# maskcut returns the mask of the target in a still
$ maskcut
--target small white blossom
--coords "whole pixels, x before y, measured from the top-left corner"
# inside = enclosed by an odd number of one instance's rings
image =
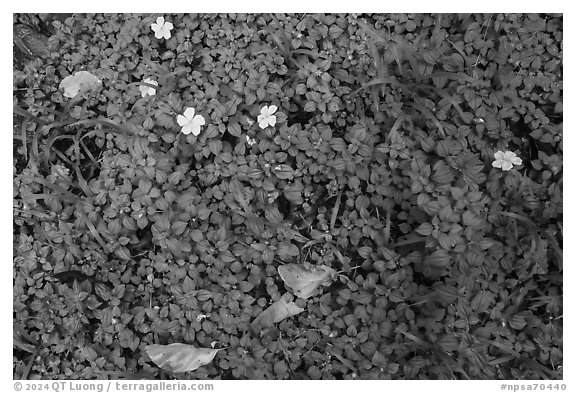
[[[278,108],[274,105],[269,105],[271,106],[265,106],[261,109],[261,113],[257,118],[260,128],[264,129],[268,126],[274,126],[276,123],[276,116],[272,114],[274,114]]]
[[[156,89],[152,87],[144,85],[140,85],[139,87],[142,97],[151,96],[152,96],[156,94]],[[146,78],[143,82],[148,84],[152,84],[153,85],[158,86],[158,82],[155,81],[149,78]]]
[[[500,168],[504,171],[508,171],[513,168],[514,165],[522,165],[522,160],[518,157],[517,157],[515,153],[510,151],[503,152],[501,151],[497,151],[494,156],[495,156],[495,160],[491,165],[496,168]]]
[[[158,17],[155,24],[154,22],[151,26],[151,29],[155,32],[155,37],[159,39],[163,38],[167,39],[171,38],[171,34],[170,32],[173,28],[173,24],[170,22],[165,22],[164,17]]]
[[[250,146],[252,146],[257,143],[256,139],[249,137],[251,136],[246,135],[247,144]]]
[[[194,108],[187,108],[184,113],[184,115],[178,115],[177,120],[178,124],[182,127],[182,132],[187,135],[191,133],[196,136],[200,135],[201,126],[205,124],[205,119],[200,115],[195,115],[195,111]]]
[[[52,166],[51,171],[52,169],[52,175],[56,177],[57,176],[59,176],[64,178],[68,178],[69,173],[70,175],[70,170],[66,167],[65,166],[60,164],[57,164]]]

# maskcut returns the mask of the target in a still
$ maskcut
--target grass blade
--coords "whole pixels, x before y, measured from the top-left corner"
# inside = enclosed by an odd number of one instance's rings
[[[24,153],[25,161],[28,162],[28,155],[27,136],[27,130],[28,120],[24,119],[21,126],[21,138],[24,150]]]
[[[330,229],[331,231],[335,229],[336,222],[341,201],[342,189],[338,194],[334,208],[332,214],[330,224]]]

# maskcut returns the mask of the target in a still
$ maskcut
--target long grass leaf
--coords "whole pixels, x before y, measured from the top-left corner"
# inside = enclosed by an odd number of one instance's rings
[[[431,347],[431,344],[426,342],[412,334],[412,333],[407,332],[399,328],[394,329],[401,334],[402,334],[411,340],[420,345],[424,348],[427,348]]]
[[[390,142],[392,135],[394,135],[400,127],[405,118],[405,114],[403,111],[398,117],[387,135],[385,140],[386,142]]]
[[[520,358],[521,357],[520,353],[519,353],[513,349],[510,348],[501,343],[494,340],[489,340],[486,342],[513,356],[516,358]]]
[[[525,223],[529,224],[530,226],[537,227],[537,224],[533,222],[533,221],[526,217],[515,213],[502,211],[497,211],[495,212],[488,212],[490,213],[488,214],[505,216],[516,219]]]
[[[66,190],[60,186],[53,183],[51,183],[46,180],[42,178],[36,177],[34,177],[29,181],[38,183],[57,192],[58,192],[63,195],[66,195],[71,198],[76,198],[80,199],[80,197]],[[67,182],[72,185],[73,184],[66,179],[61,179],[66,182]]]
[[[61,118],[65,117],[66,115],[65,113],[45,106],[37,103],[36,102],[32,102],[34,103],[29,104],[37,108],[45,111],[49,113],[53,114],[58,117]]]
[[[389,39],[389,34],[385,31],[379,31],[377,30],[373,27],[362,21],[357,21],[358,26],[371,36],[376,42],[377,43],[383,44],[387,44]]]
[[[39,199],[54,199],[68,201],[73,203],[77,202],[78,197],[74,198],[71,197],[66,195],[50,194],[40,193],[42,194],[33,194],[22,197],[21,200],[26,201],[35,201]]]
[[[75,153],[76,157],[75,170],[79,185],[87,197],[88,196],[94,196],[94,193],[90,189],[87,182],[84,178],[81,172],[80,166],[81,162],[80,151],[80,138],[81,130],[76,135],[74,139],[75,147]]]
[[[77,211],[80,216],[86,224],[87,225],[90,232],[102,248],[104,250],[107,252],[111,252],[106,242],[104,242],[94,225],[89,219],[85,213],[80,209],[77,209]]]
[[[53,144],[58,140],[63,139],[69,139],[73,140],[73,136],[71,135],[53,135],[48,138],[48,139],[45,146],[44,145],[44,149],[42,157],[42,163],[45,168],[49,168],[50,153],[52,149]]]
[[[41,119],[20,107],[21,106],[15,105],[14,104],[13,109],[14,113],[23,116],[36,122],[40,124],[41,125],[45,125],[49,124],[48,122],[42,119]]]
[[[404,240],[394,243],[388,246],[394,248],[406,245],[412,244],[425,242],[427,238],[418,236],[416,237]]]
[[[475,82],[474,78],[473,78],[466,74],[461,72],[459,73],[447,72],[443,71],[439,71],[434,73],[426,75],[423,76],[422,79],[429,79],[443,77],[449,79],[470,82]]]
[[[438,119],[436,117],[429,109],[424,106],[417,103],[409,103],[408,105],[420,112],[431,120],[437,128],[439,132],[441,137],[445,138],[446,136],[445,132],[442,125]]]
[[[342,189],[338,194],[335,205],[332,212],[330,223],[330,229],[331,231],[335,229],[335,226],[341,201]]]
[[[26,162],[28,162],[28,153],[27,134],[27,130],[28,120],[24,119],[21,126],[21,136],[24,152],[24,157]]]
[[[391,225],[391,214],[389,210],[387,211],[386,220],[386,224],[384,230],[384,244],[387,245],[388,245],[390,241]]]

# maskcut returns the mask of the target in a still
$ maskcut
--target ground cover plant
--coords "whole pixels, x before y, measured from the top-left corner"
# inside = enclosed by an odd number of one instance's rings
[[[14,14],[13,275],[14,379],[562,379],[562,188],[563,15],[522,14]]]

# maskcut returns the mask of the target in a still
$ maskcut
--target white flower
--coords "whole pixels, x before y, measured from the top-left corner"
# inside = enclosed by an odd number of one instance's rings
[[[52,166],[51,171],[52,171],[51,175],[57,177],[59,176],[64,178],[68,178],[70,171],[68,168],[63,165],[59,164],[57,164]]]
[[[247,144],[250,146],[252,146],[257,143],[256,139],[249,137],[251,136],[246,135]]]
[[[503,152],[501,151],[497,151],[494,156],[495,156],[495,160],[491,165],[496,168],[500,168],[505,171],[507,171],[513,168],[513,165],[522,165],[522,160],[518,157],[517,157],[515,153],[510,151]]]
[[[200,115],[195,115],[195,111],[194,108],[187,108],[184,113],[184,115],[178,115],[177,120],[178,124],[182,127],[182,132],[187,135],[191,133],[196,136],[200,135],[200,130],[201,126],[205,124],[205,119]]]
[[[156,94],[156,89],[145,85],[140,85],[139,88],[142,95],[142,97],[151,96]],[[152,84],[153,85],[158,86],[158,82],[155,81],[149,78],[146,78],[143,82],[148,84]]]
[[[265,106],[261,109],[261,113],[257,118],[260,128],[264,129],[268,126],[274,126],[276,123],[276,116],[272,114],[274,114],[278,108],[274,105],[270,105],[272,106]]]
[[[159,39],[163,38],[168,39],[172,36],[170,32],[173,28],[173,24],[170,22],[165,22],[164,17],[158,17],[156,21],[156,23],[152,23],[151,27],[152,29],[155,33],[155,37]]]

